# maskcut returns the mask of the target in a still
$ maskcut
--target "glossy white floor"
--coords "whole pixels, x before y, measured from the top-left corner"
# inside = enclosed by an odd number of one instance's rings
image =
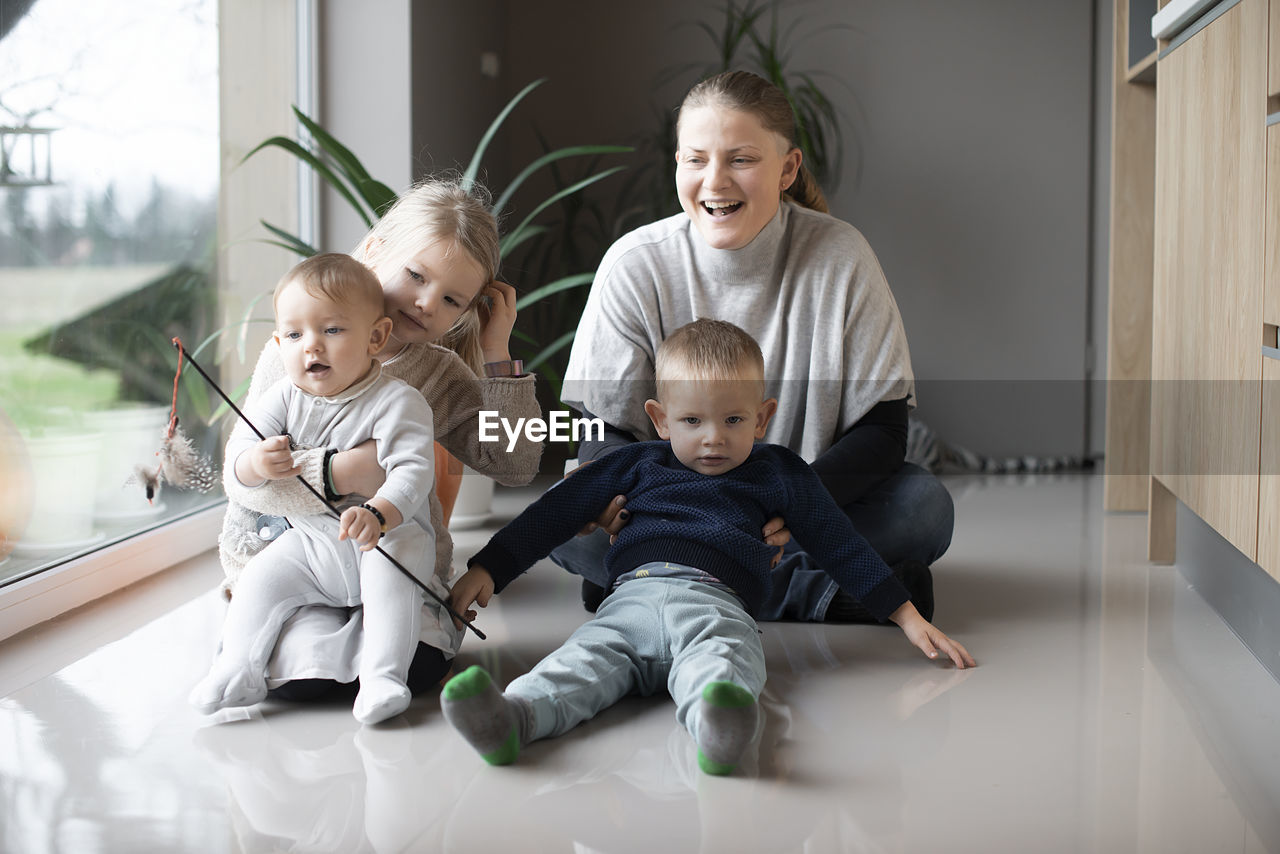
[[[924,660],[895,628],[765,624],[770,675],[764,699],[768,723],[756,760],[737,778],[704,777],[667,698],[630,699],[563,738],[530,746],[513,767],[489,768],[443,723],[435,691],[417,699],[407,714],[380,728],[361,728],[344,707],[271,705],[207,720],[186,707],[185,696],[208,660],[222,614],[211,555],[0,645],[0,847],[6,852],[458,851],[621,852],[1067,851],[1234,852],[1280,851],[1280,687],[1175,570],[1145,564],[1145,516],[1103,514],[1100,477],[950,481],[958,505],[955,544],[936,568],[937,623],[968,646],[981,665],[965,673]],[[577,602],[575,581],[547,562],[536,568],[480,616],[489,641],[466,643],[462,663],[484,662],[504,683],[528,667],[586,617]],[[457,535],[462,559],[482,544],[484,531]],[[499,509],[514,513],[529,493],[499,492]]]

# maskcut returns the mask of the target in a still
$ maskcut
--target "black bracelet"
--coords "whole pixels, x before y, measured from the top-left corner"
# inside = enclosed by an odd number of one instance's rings
[[[338,453],[337,449],[331,448],[325,451],[322,464],[322,478],[324,486],[325,497],[330,502],[338,502],[343,496],[337,492],[334,484],[332,472],[332,460],[334,455]]]
[[[360,507],[370,511],[376,518],[380,525],[380,537],[385,536],[387,532],[387,523],[384,514],[373,506],[367,503],[360,505]]]

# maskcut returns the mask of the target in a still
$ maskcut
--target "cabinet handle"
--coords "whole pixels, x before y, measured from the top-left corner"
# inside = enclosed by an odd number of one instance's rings
[[[1280,360],[1280,348],[1266,346],[1262,346],[1261,351],[1263,356],[1271,359]]]

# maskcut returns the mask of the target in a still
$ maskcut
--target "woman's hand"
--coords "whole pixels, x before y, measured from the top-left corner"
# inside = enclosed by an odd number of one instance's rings
[[[784,553],[784,546],[791,541],[791,536],[782,517],[774,517],[768,521],[762,530],[763,537],[766,544],[778,548],[778,552],[771,561],[770,568],[774,568],[782,560]]]
[[[510,360],[509,341],[516,319],[516,290],[510,285],[495,279],[482,292],[482,299],[478,311],[481,326],[479,340],[485,363]]]
[[[940,650],[950,658],[958,669],[976,666],[976,662],[962,645],[952,640],[922,617],[912,602],[907,601],[890,615],[890,619],[902,629],[910,641],[920,649],[931,659],[937,659]]]
[[[354,494],[367,497],[375,495],[385,482],[386,474],[378,462],[375,440],[370,439],[350,449],[334,454],[330,461],[333,484],[336,492],[341,495]]]
[[[578,536],[587,536],[599,528],[607,531],[610,535],[610,544],[616,542],[617,536],[621,529],[630,521],[630,511],[625,509],[626,496],[619,494],[611,501],[595,520],[589,523],[579,531]],[[589,460],[581,464],[565,475],[566,479],[594,461]]]

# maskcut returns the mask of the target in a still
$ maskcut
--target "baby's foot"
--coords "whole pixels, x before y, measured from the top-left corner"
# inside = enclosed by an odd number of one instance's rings
[[[729,681],[716,681],[705,685],[699,704],[698,748],[697,759],[702,771],[714,775],[727,775],[735,769],[742,755],[754,740],[758,722],[758,708],[755,697],[743,687]]]
[[[442,692],[441,706],[444,717],[481,755],[490,765],[503,765],[513,763],[519,754],[520,742],[516,714],[511,704],[495,688],[489,675],[483,668],[474,665],[447,682]]]
[[[365,724],[376,724],[402,713],[409,707],[412,698],[411,693],[405,683],[386,676],[364,677],[360,678],[360,689],[353,706],[353,713],[357,720]]]
[[[225,671],[215,669],[199,683],[194,688],[189,696],[189,703],[201,713],[208,715],[221,709],[253,705],[263,701],[268,693],[265,681],[260,677],[256,678],[248,669],[240,669]]]

